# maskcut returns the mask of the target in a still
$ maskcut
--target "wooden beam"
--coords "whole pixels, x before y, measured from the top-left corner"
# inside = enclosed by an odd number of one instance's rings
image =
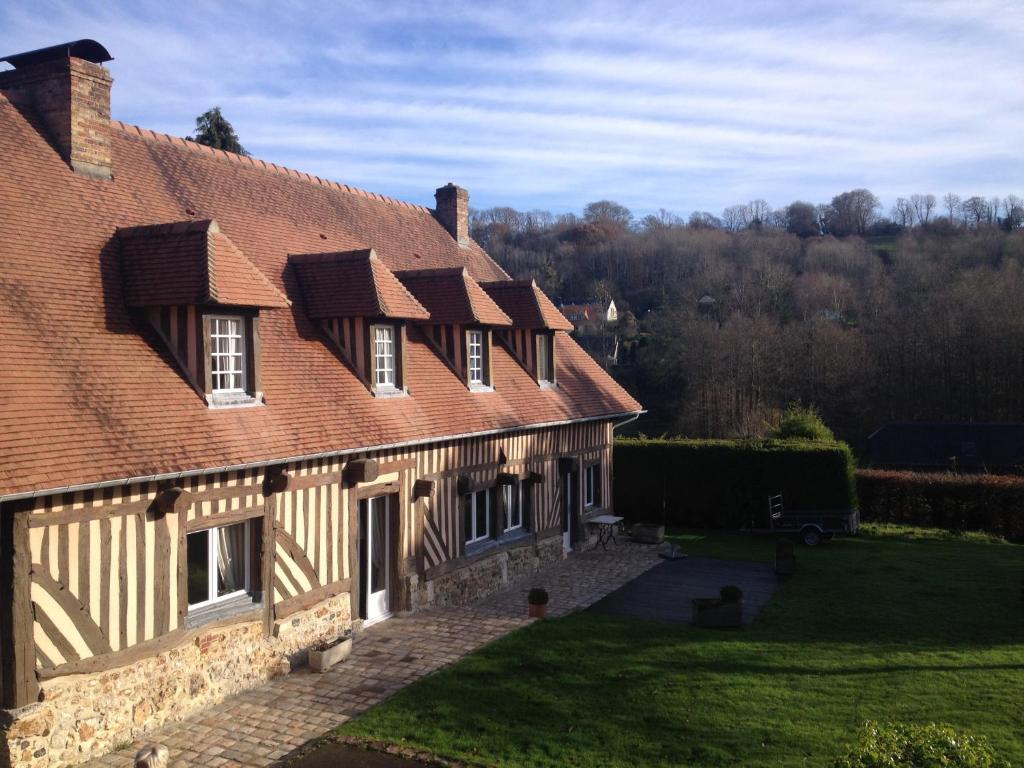
[[[515,484],[519,476],[513,473],[503,472],[497,475],[496,484],[502,486],[510,486]]]
[[[180,486],[172,486],[161,491],[157,496],[155,500],[155,508],[157,513],[161,516],[172,513],[179,514],[186,513],[192,502],[193,498],[191,493],[185,490]]]
[[[542,472],[530,471],[526,479],[526,482],[538,484],[544,483],[545,478]]]
[[[421,498],[428,498],[433,495],[435,487],[435,481],[421,478],[415,481],[413,489],[413,499],[414,501]]]
[[[354,483],[373,482],[379,477],[379,465],[377,459],[359,459],[348,462],[345,468],[344,478],[347,483]]]
[[[296,596],[283,600],[276,605],[275,610],[277,619],[282,619],[302,610],[308,609],[325,600],[350,590],[352,585],[350,579],[342,579],[316,588]]]
[[[28,502],[0,505],[0,662],[3,687],[2,706],[6,708],[18,708],[37,701],[39,692],[35,675],[36,652],[33,634],[33,616],[31,596],[31,555],[29,541],[29,519],[32,510]]]

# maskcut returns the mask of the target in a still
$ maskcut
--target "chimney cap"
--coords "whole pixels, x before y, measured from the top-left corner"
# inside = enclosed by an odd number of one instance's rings
[[[9,63],[16,68],[39,63],[71,57],[80,58],[98,64],[109,61],[113,58],[103,45],[92,39],[81,39],[31,51],[9,55],[0,59]]]

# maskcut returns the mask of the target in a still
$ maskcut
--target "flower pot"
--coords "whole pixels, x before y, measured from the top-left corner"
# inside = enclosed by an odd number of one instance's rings
[[[742,628],[742,601],[723,603],[720,599],[710,598],[697,598],[692,601],[693,613],[693,623],[700,627],[709,628]]]
[[[318,649],[309,649],[309,665],[312,670],[319,672],[325,672],[333,666],[343,661],[350,655],[352,647],[352,637],[338,639],[329,645]]]
[[[545,618],[547,611],[547,604],[537,604],[529,603],[529,610],[528,614],[530,618]]]
[[[664,540],[664,534],[665,530],[663,525],[638,523],[633,525],[630,531],[630,537],[632,541],[640,543],[661,544]]]

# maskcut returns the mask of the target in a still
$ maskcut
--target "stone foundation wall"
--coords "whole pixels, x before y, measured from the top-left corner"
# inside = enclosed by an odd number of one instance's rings
[[[415,578],[410,580],[409,588],[413,609],[442,606],[464,605],[506,587],[535,573],[547,564],[563,559],[561,536],[552,536],[535,542],[532,538],[521,545],[498,551],[492,555],[482,557],[446,574],[424,581]]]
[[[109,671],[58,678],[42,683],[42,702],[6,713],[6,739],[10,765],[28,768],[54,768],[76,764],[109,752],[169,722],[182,719],[233,694],[255,687],[305,661],[307,648],[352,628],[350,595],[346,592],[277,622],[270,638],[264,638],[262,621],[250,621],[190,631],[180,646]],[[0,767],[5,765],[0,745]]]

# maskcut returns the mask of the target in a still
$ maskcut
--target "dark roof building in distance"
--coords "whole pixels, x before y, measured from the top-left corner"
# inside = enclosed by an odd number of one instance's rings
[[[868,437],[868,463],[871,468],[882,469],[932,470],[949,470],[975,472],[1017,472],[1024,468],[1024,423],[934,422],[897,422],[881,427]]]

